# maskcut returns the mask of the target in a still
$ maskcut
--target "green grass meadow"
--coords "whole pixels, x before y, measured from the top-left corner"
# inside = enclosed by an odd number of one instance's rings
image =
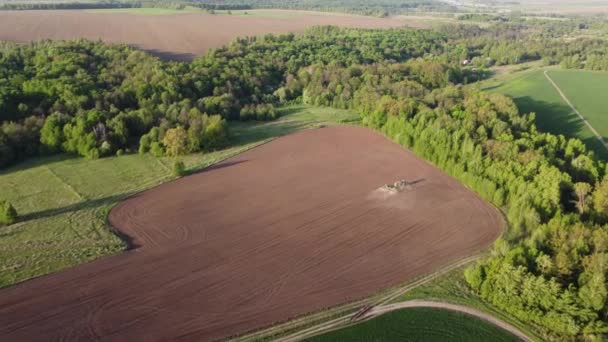
[[[359,341],[373,342],[378,341],[445,342],[445,341],[480,342],[490,341],[494,342],[509,341],[519,341],[518,338],[492,324],[471,316],[447,310],[432,308],[413,308],[394,311],[356,325],[307,339],[308,342]]]
[[[124,156],[89,160],[63,155],[34,159],[0,172],[0,184],[3,199],[9,200],[16,208],[20,216],[20,221],[10,226],[0,227],[0,287],[4,287],[32,278],[125,250],[126,244],[111,231],[106,219],[109,210],[121,200],[128,196],[173,179],[171,169],[175,158],[158,158],[148,155],[129,154]],[[272,138],[318,125],[356,121],[358,116],[350,112],[332,109],[301,106],[292,106],[281,109],[283,116],[275,122],[232,123],[231,128],[234,143],[232,147],[216,152],[180,157],[190,171],[203,168],[253,147]]]
[[[570,138],[580,138],[599,158],[608,159],[608,152],[583,122],[562,99],[559,94],[543,74],[543,69],[534,69],[530,70],[504,74],[483,82],[481,88],[488,91],[500,93],[511,96],[518,106],[521,112],[536,112],[536,123],[539,130],[563,135]],[[582,77],[589,80],[594,79],[591,84],[596,84],[608,79],[608,74],[573,71],[551,70],[550,75],[570,100],[589,121],[600,134],[608,136],[608,118],[603,115],[600,105],[591,106],[581,104],[587,101],[580,96],[582,91],[589,98],[603,98],[603,89],[608,88],[608,84],[593,86],[584,86],[585,90],[576,91],[573,85],[582,83],[576,80]],[[605,117],[606,125],[600,125],[598,121],[600,117]],[[608,98],[603,101],[608,103]]]
[[[562,91],[575,107],[605,139],[608,138],[608,73],[576,70],[551,70],[549,73],[550,77],[556,82]]]

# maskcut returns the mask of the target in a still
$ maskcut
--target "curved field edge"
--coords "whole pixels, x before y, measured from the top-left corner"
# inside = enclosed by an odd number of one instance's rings
[[[198,173],[136,196],[124,202],[110,213],[110,222],[134,238],[140,250],[31,282],[6,293],[6,317],[12,316],[5,331],[16,339],[37,338],[37,328],[64,334],[65,322],[82,328],[70,331],[70,336],[106,336],[108,331],[125,336],[180,336],[186,334],[193,338],[221,339],[233,333],[270,325],[279,320],[372,295],[378,291],[425,272],[432,272],[448,263],[490,246],[501,232],[502,220],[500,213],[454,180],[368,128],[341,126],[297,133],[240,155],[207,172]],[[427,181],[404,194],[387,199],[369,198],[368,194],[389,179],[403,178],[415,180],[425,176]],[[257,192],[271,190],[251,208],[233,212],[223,210],[241,198],[254,198]],[[310,191],[324,195],[296,205],[284,191],[284,183],[306,194]],[[274,223],[293,218],[293,210],[308,212],[293,222],[305,223],[288,236],[281,234],[286,226]],[[97,275],[85,295],[71,290],[82,286],[82,275],[88,271]],[[240,224],[265,208],[275,208],[278,214],[252,220],[249,228]],[[28,294],[44,287],[56,295],[30,299]],[[311,183],[305,178],[293,183],[293,176],[303,173],[320,181]],[[342,182],[342,176],[351,170],[358,183]],[[50,317],[49,313],[33,314],[59,305],[64,307]],[[333,204],[325,210],[315,210],[323,199]],[[320,254],[310,255],[310,246],[318,242]],[[335,239],[321,243],[326,231],[335,234]],[[98,309],[90,317],[86,298]],[[256,294],[253,301],[243,301],[242,293]],[[148,281],[131,283],[122,280],[141,277]],[[307,296],[310,300],[292,300],[297,293]],[[256,282],[259,272],[268,272],[261,283]],[[242,286],[232,281],[235,277],[252,286]],[[345,209],[337,211],[344,199],[349,199]],[[172,311],[185,317],[164,317]],[[207,222],[210,229],[199,229],[201,222]],[[303,248],[288,249],[294,241]],[[427,220],[433,213],[442,213],[438,218]],[[321,267],[313,267],[329,259],[334,259]],[[352,250],[351,244],[359,245],[363,250]],[[274,290],[278,278],[282,291]],[[408,257],[421,258],[413,265]],[[256,258],[242,258],[254,251]],[[361,239],[372,234],[380,239]],[[358,268],[353,260],[365,261]],[[303,157],[294,161],[292,152]],[[292,274],[289,284],[281,281]],[[269,163],[277,166],[267,173]],[[215,322],[214,316],[229,323]],[[200,232],[189,237],[186,231]],[[328,218],[318,225],[318,217]],[[437,242],[437,232],[445,232]],[[122,301],[123,306],[108,305]],[[336,171],[327,177],[327,169]],[[203,302],[207,310],[199,311]],[[334,184],[340,191],[330,190]],[[351,164],[352,157],[360,162]]]
[[[258,341],[295,341],[306,337],[315,336],[323,332],[336,330],[352,324],[351,318],[363,309],[383,305],[418,299],[437,301],[470,307],[497,318],[517,328],[533,341],[544,341],[536,327],[531,326],[487,303],[470,290],[464,279],[464,269],[468,266],[488,255],[488,249],[484,249],[465,258],[453,262],[434,272],[422,275],[400,285],[379,292],[363,300],[347,303],[343,305],[308,314],[283,322],[278,322],[273,327],[264,328],[241,335],[232,337],[231,341],[247,342]],[[501,209],[497,208],[502,214],[502,234],[508,229],[508,224]],[[421,158],[423,162],[436,167],[432,163]],[[475,194],[465,183],[459,183]],[[389,136],[384,135],[390,140],[394,141]]]
[[[90,160],[63,155],[34,159],[0,172],[0,186],[3,190],[3,197],[13,203],[22,218],[18,223],[0,228],[0,288],[10,286],[27,280],[125,251],[129,243],[115,235],[107,222],[107,213],[122,200],[132,195],[172,180],[171,169],[174,158],[158,158],[147,155],[128,154],[124,156]],[[189,172],[197,171],[236,155],[276,137],[318,125],[351,122],[356,122],[358,116],[349,111],[301,106],[289,106],[281,109],[282,117],[278,121],[257,123],[253,122],[232,124],[233,145],[226,149],[214,152],[181,157]]]
[[[126,201],[111,211],[110,220],[113,225],[135,237],[138,245],[161,246],[160,240],[182,242],[167,228],[173,225],[195,232],[189,239],[196,250],[207,250],[221,262],[232,255],[240,255],[240,263],[199,262],[196,267],[201,270],[211,267],[216,271],[192,289],[198,295],[206,293],[203,298],[213,298],[214,292],[224,299],[206,301],[207,313],[197,318],[207,322],[208,316],[227,307],[241,313],[238,317],[231,313],[221,317],[233,327],[228,330],[225,324],[198,326],[202,336],[222,338],[231,334],[270,325],[275,322],[368,296],[425,272],[434,271],[453,261],[489,247],[501,233],[504,221],[498,210],[484,202],[480,197],[440,170],[370,129],[343,126],[296,133],[227,161],[222,172],[210,172],[174,182]],[[421,181],[420,189],[387,199],[378,198],[373,190],[386,181],[402,178]],[[224,196],[218,201],[212,200],[216,195],[225,193],[259,200],[248,210],[239,210],[226,214],[221,213],[229,203],[239,203],[234,197]],[[258,288],[266,287],[278,283],[282,293],[263,300],[262,296],[243,303],[242,293],[263,293]],[[247,222],[252,212],[267,212],[266,208],[273,208],[277,215],[268,212],[267,217],[252,219],[251,226],[244,227],[237,222]],[[252,269],[276,274],[264,276],[258,284],[251,280]],[[306,193],[317,194],[297,205],[289,198]],[[258,246],[265,247],[255,254],[255,261],[245,262],[243,257]],[[240,274],[243,287],[226,280],[236,274]],[[319,181],[310,183],[306,178],[294,181],[293,176],[303,174]],[[294,242],[306,248],[294,248],[289,254],[282,251]],[[346,247],[356,245],[371,253],[366,255]],[[358,180],[357,184],[342,181],[345,173]],[[206,283],[226,285],[213,287],[209,290],[196,290],[197,286],[207,288]],[[299,228],[287,238],[283,229],[288,227]],[[295,189],[294,195],[285,195],[285,184]],[[327,234],[335,238],[322,243],[318,238]],[[199,230],[197,222],[207,222],[208,228]],[[204,219],[211,213],[218,213],[217,219]],[[302,299],[292,301],[293,294],[302,294]],[[310,248],[318,248],[319,254],[310,255]],[[438,242],[433,232],[445,234]],[[371,234],[377,236],[379,240],[362,238]],[[357,266],[351,260],[366,261]],[[284,218],[291,222],[287,227],[283,225]],[[273,264],[273,272],[263,265]],[[387,258],[396,258],[394,262],[386,263]],[[240,237],[247,241],[234,244]],[[319,208],[319,203],[326,203],[323,210]],[[295,216],[293,211],[307,214]],[[334,171],[328,176],[327,169]]]
[[[470,290],[463,276],[466,267],[487,256],[486,250],[455,262],[435,272],[423,275],[399,286],[382,291],[369,298],[300,317],[284,323],[278,323],[272,327],[263,329],[240,336],[233,337],[231,341],[245,342],[262,341],[294,341],[345,328],[360,323],[358,319],[355,324],[351,319],[364,308],[372,308],[376,306],[380,306],[419,300],[447,303],[472,308],[503,321],[518,329],[532,341],[545,341],[538,329],[506,313],[486,302]]]
[[[27,219],[15,225],[0,230],[0,250],[8,250],[8,237],[13,242],[12,247],[18,246],[20,241],[25,242],[23,250],[13,251],[12,255],[3,254],[3,260],[16,260],[22,272],[6,272],[7,266],[0,272],[1,286],[8,286],[24,280],[53,272],[105,256],[119,253],[125,250],[126,245],[109,232],[106,220],[107,213],[113,206],[126,197],[171,180],[169,169],[173,159],[165,158],[159,159],[147,156],[129,155],[121,157],[90,161],[59,156],[31,161],[6,171],[0,174],[0,185],[20,184],[19,178],[36,190],[27,195],[21,200],[17,189],[12,195],[19,197],[15,203]],[[231,127],[235,138],[235,146],[228,149],[204,155],[187,156],[183,158],[190,171],[201,169],[276,137],[303,129],[326,124],[356,122],[358,116],[350,112],[327,108],[313,108],[305,106],[292,106],[280,109],[284,115],[279,121],[267,123],[236,123]],[[113,244],[114,248],[96,253],[87,252],[80,254],[75,253],[73,258],[67,258],[62,251],[73,250],[74,245],[85,238],[86,242],[97,241]],[[40,258],[32,260],[37,267],[27,263],[32,256]],[[49,178],[57,179],[57,183],[47,182]],[[41,183],[50,185],[46,187],[38,189]],[[35,174],[42,169],[47,175]],[[41,250],[40,246],[49,246],[48,250]],[[65,204],[54,208],[52,204]],[[46,229],[49,235],[41,234]],[[133,169],[135,165],[142,167]]]
[[[513,327],[496,319],[492,319],[481,313],[464,307],[436,302],[411,301],[402,303],[403,308],[393,308],[385,307],[386,312],[375,315],[364,321],[338,330],[331,331],[306,339],[311,342],[332,341],[355,341],[392,340],[405,337],[415,340],[436,341],[443,341],[447,339],[467,341],[524,341],[528,338]]]
[[[322,332],[336,330],[351,324],[351,318],[364,308],[391,303],[398,303],[409,300],[422,299],[467,306],[498,318],[516,327],[533,341],[543,341],[540,331],[536,328],[504,312],[484,301],[470,290],[464,279],[464,269],[476,261],[487,256],[487,248],[466,258],[458,260],[434,272],[417,277],[401,285],[381,291],[375,295],[365,299],[320,311],[303,315],[284,322],[278,322],[274,326],[260,329],[238,336],[233,336],[230,340],[239,342],[280,340],[285,341],[299,340],[304,337],[314,336]],[[502,213],[502,233],[508,229],[508,225],[501,208],[495,208]],[[465,183],[459,183],[475,194]],[[433,166],[433,164],[421,158],[423,162]]]

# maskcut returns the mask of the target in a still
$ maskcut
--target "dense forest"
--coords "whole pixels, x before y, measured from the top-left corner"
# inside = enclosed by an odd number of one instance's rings
[[[81,41],[73,42],[44,42],[27,45],[3,44],[0,49],[0,168],[30,156],[61,151],[78,154],[90,158],[97,158],[131,149],[163,155],[168,147],[163,141],[166,132],[174,129],[189,136],[188,149],[177,149],[183,153],[216,149],[228,143],[227,120],[271,120],[277,116],[274,106],[281,98],[281,93],[276,93],[288,72],[294,74],[302,67],[317,63],[365,64],[387,60],[402,61],[441,49],[444,39],[440,34],[426,31],[372,31],[319,28],[299,36],[290,34],[277,37],[269,35],[262,39],[239,39],[226,48],[213,51],[191,63],[163,62],[144,53],[125,46],[107,46],[101,43]]]
[[[563,340],[577,336],[596,337],[608,332],[606,275],[608,271],[608,180],[605,162],[597,160],[581,141],[537,131],[533,114],[520,113],[512,101],[504,96],[487,94],[464,85],[480,77],[480,70],[489,66],[539,60],[568,67],[604,68],[607,48],[605,41],[586,37],[564,40],[553,37],[552,24],[515,23],[507,22],[484,28],[468,25],[449,26],[437,31],[400,29],[388,30],[341,29],[326,27],[312,29],[303,34],[240,39],[223,48],[214,50],[191,63],[164,62],[131,48],[84,41],[35,43],[27,45],[4,44],[0,46],[0,167],[34,155],[64,152],[95,158],[130,150],[157,155],[175,155],[216,149],[230,143],[228,120],[273,120],[277,114],[275,106],[296,102],[354,110],[360,114],[363,124],[380,131],[458,179],[503,210],[510,226],[504,237],[495,244],[490,258],[467,269],[465,276],[473,291],[495,306],[535,326],[552,339]],[[570,26],[570,35],[589,28],[574,24]],[[476,67],[462,67],[462,60],[470,58]]]
[[[605,305],[607,296],[605,259],[608,251],[608,229],[604,226],[608,217],[608,184],[603,163],[597,162],[580,141],[537,131],[534,125],[534,114],[521,114],[511,100],[501,95],[488,95],[474,89],[451,84],[447,78],[438,83],[430,77],[417,59],[405,63],[342,67],[317,65],[302,72],[285,86],[293,96],[306,103],[357,110],[366,126],[373,127],[460,180],[490,202],[503,209],[510,226],[505,236],[495,244],[491,258],[466,270],[466,280],[483,298],[520,319],[538,326],[546,335],[559,340],[569,336],[601,334],[607,332]],[[433,69],[438,76],[450,67],[438,63]]]

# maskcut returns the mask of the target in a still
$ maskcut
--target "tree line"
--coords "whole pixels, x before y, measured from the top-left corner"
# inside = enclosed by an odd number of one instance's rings
[[[365,64],[388,59],[400,61],[440,49],[445,39],[438,33],[408,30],[375,31],[316,28],[304,34],[239,39],[227,47],[215,50],[191,63],[165,62],[129,47],[84,41],[64,42],[41,42],[23,45],[5,43],[0,46],[0,168],[36,155],[63,152],[72,153],[90,158],[97,158],[131,150],[162,155],[167,151],[192,152],[211,150],[223,147],[229,142],[227,120],[273,120],[278,114],[274,107],[282,95],[276,92],[282,85],[285,74],[315,63]],[[167,131],[182,137],[184,132],[188,137],[187,148],[168,149]]]
[[[390,64],[357,65],[345,67],[318,64],[302,70],[296,76],[289,76],[285,86],[288,98],[310,104],[352,109],[360,114],[364,124],[381,132],[458,179],[505,212],[510,227],[504,237],[495,244],[490,258],[467,269],[465,276],[471,288],[487,301],[518,318],[538,327],[549,338],[560,340],[582,336],[598,338],[608,331],[606,312],[608,257],[608,182],[605,163],[596,160],[581,141],[536,131],[533,114],[521,114],[511,99],[501,95],[484,93],[472,88],[453,84],[451,66],[435,62],[414,59],[404,63]]]
[[[472,290],[497,307],[540,328],[549,338],[562,339],[578,336],[597,337],[607,332],[605,259],[608,251],[608,180],[605,162],[597,160],[581,141],[537,131],[533,114],[520,113],[512,101],[504,96],[487,94],[461,84],[476,78],[476,71],[460,65],[463,57],[509,64],[531,59],[555,58],[558,63],[581,52],[603,46],[588,39],[566,41],[545,36],[541,28],[501,23],[487,28],[459,25],[437,31],[400,29],[386,30],[341,29],[329,27],[314,28],[302,34],[237,39],[228,46],[214,50],[190,63],[165,62],[126,46],[83,41],[34,43],[27,45],[4,44],[0,46],[0,166],[6,166],[25,158],[46,153],[67,152],[94,158],[130,150],[157,155],[177,155],[220,148],[230,142],[228,120],[271,120],[278,116],[274,106],[295,102],[356,110],[365,125],[378,130],[463,182],[490,202],[504,210],[510,226],[504,238],[496,243],[490,258],[466,270],[465,276]]]

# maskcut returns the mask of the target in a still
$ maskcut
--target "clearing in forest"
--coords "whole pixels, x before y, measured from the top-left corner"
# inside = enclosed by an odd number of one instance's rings
[[[130,237],[134,250],[29,281],[3,290],[0,296],[0,335],[8,340],[97,339],[217,340],[361,298],[435,270],[489,246],[501,232],[502,220],[500,213],[454,179],[373,131],[357,126],[336,126],[303,131],[282,137],[238,155],[205,170],[133,196],[110,211],[109,221],[114,227]],[[386,198],[373,195],[380,186],[403,179],[411,181],[411,188]]]

